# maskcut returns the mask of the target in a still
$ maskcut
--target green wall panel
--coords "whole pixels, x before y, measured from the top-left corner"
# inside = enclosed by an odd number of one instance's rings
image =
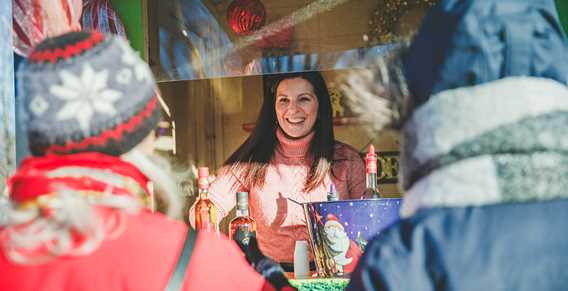
[[[125,27],[129,41],[132,47],[139,52],[142,57],[146,59],[147,57],[146,53],[147,51],[145,39],[145,17],[146,11],[144,11],[145,6],[143,2],[147,0],[111,0],[114,9],[118,14]]]
[[[567,33],[568,31],[568,0],[556,0],[556,3],[559,16],[561,22],[564,29],[564,32]]]

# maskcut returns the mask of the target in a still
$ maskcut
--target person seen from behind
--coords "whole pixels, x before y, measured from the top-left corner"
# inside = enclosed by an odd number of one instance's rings
[[[373,239],[352,276],[347,290],[564,290],[568,284],[568,236],[565,229],[568,216],[568,54],[565,37],[553,0],[444,0],[430,11],[408,50],[391,59],[377,61],[377,69],[350,76],[345,88],[359,112],[377,120],[385,120],[384,115],[375,114],[388,109],[390,120],[383,125],[400,129],[402,137],[400,172],[402,177],[400,184],[405,193],[401,213],[404,218]]]
[[[155,128],[160,118],[160,107],[156,94],[157,88],[149,68],[122,38],[96,32],[74,32],[47,39],[36,46],[19,69],[19,89],[26,113],[25,124],[32,156],[25,159],[7,183],[11,204],[7,223],[0,227],[0,285],[3,290],[273,290],[272,286],[251,268],[234,243],[207,233],[196,233],[178,220],[181,202],[175,186],[163,164],[155,160],[151,152]],[[151,212],[148,207],[150,181],[156,197],[167,204],[166,215]]]

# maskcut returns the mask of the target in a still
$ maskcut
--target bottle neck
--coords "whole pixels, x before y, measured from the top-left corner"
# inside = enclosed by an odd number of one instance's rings
[[[207,199],[209,195],[208,188],[200,188],[199,191],[199,198],[202,199]]]
[[[366,188],[370,190],[372,194],[372,197],[370,198],[380,198],[381,195],[379,194],[377,182],[377,175],[374,173],[367,173],[366,178]]]
[[[236,211],[236,216],[239,217],[248,217],[249,215],[249,211],[248,207],[244,208],[237,208]]]
[[[337,193],[332,192],[328,192],[327,196],[327,200],[330,201],[336,201],[338,200]]]
[[[376,190],[377,186],[377,175],[374,173],[367,173],[366,176],[366,186],[367,188],[371,188],[374,190]]]
[[[199,196],[202,200],[203,199],[208,197],[208,190],[209,186],[208,177],[209,176],[206,175],[198,177],[198,186]]]

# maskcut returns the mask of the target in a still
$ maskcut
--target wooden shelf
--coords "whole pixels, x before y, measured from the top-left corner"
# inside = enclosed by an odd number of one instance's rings
[[[337,118],[333,118],[333,124],[334,126],[355,125],[361,124],[361,121],[356,117],[341,117]],[[247,132],[252,132],[254,129],[256,125],[255,123],[246,123],[242,124],[242,129]]]

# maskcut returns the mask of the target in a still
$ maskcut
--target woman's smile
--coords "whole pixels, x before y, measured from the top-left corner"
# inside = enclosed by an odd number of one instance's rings
[[[297,124],[301,124],[307,119],[303,118],[286,118],[286,120],[287,122],[295,125]]]

